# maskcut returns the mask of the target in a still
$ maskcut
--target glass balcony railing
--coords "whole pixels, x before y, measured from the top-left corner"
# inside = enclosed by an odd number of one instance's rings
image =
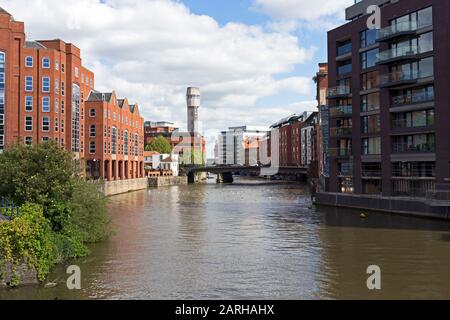
[[[330,116],[333,117],[348,116],[352,116],[353,112],[353,109],[351,105],[346,105],[348,106],[339,106],[332,108],[330,108]]]
[[[412,104],[429,102],[434,101],[434,92],[419,92],[421,93],[416,93],[409,95],[404,95],[394,96],[392,99],[392,103],[394,107],[397,106],[409,105]]]
[[[340,75],[350,73],[352,72],[352,64],[348,64],[338,67],[338,75]]]
[[[377,58],[379,64],[380,63],[393,59],[402,58],[415,55],[421,53],[420,48],[421,47],[416,46],[413,46],[409,47],[404,47],[396,48],[381,52],[381,53],[377,54]]]
[[[432,126],[436,123],[435,122],[434,116],[426,116],[428,117],[423,117],[418,119],[414,119],[414,121],[403,119],[396,119],[392,121],[392,127],[395,129],[419,128],[424,127]]]
[[[408,22],[404,22],[398,23],[382,29],[380,31],[378,34],[377,39],[378,40],[395,36],[402,33],[414,32],[418,30],[418,25],[417,21],[412,21]]]
[[[336,158],[337,157],[349,157],[353,155],[353,153],[351,149],[335,148],[331,148],[330,147],[329,152],[330,157]]]
[[[362,175],[362,177],[381,177],[382,175],[381,169],[379,170],[369,170],[363,169],[361,173]]]
[[[337,56],[341,56],[352,52],[352,43],[349,43],[338,47],[337,50]]]
[[[336,87],[332,87],[328,89],[327,96],[330,97],[342,96],[351,94],[351,90],[349,86],[338,86]]]
[[[418,80],[420,77],[420,73],[416,71],[417,72],[408,72],[398,71],[400,72],[395,72],[384,74],[380,76],[380,81],[379,81],[381,86],[385,86],[399,82],[405,82]]]
[[[420,153],[435,152],[435,144],[433,143],[416,144],[402,143],[394,143],[393,146],[393,150],[392,148],[393,153]]]
[[[333,137],[341,137],[352,136],[353,127],[336,127],[334,128],[330,128],[330,135]]]

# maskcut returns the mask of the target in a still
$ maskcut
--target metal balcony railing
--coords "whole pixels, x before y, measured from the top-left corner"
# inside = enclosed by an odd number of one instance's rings
[[[435,152],[435,144],[433,143],[415,144],[417,145],[406,143],[395,143],[392,145],[392,149],[393,153],[420,153]]]
[[[347,105],[345,106],[339,106],[332,108],[330,108],[330,116],[333,117],[348,116],[352,116],[353,112],[353,109],[351,105]]]
[[[403,33],[412,33],[418,30],[418,25],[417,21],[410,21],[408,22],[401,22],[382,29],[380,31],[377,36],[377,41],[387,38],[396,36]]]

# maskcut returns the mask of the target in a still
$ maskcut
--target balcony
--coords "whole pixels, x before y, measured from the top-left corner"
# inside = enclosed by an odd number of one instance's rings
[[[328,99],[343,98],[347,98],[351,96],[351,88],[348,86],[339,86],[335,87],[332,87],[328,89],[327,96]]]
[[[344,106],[339,106],[332,108],[330,108],[330,116],[333,117],[351,117],[353,113],[353,110],[351,105],[348,105]]]
[[[384,88],[388,88],[393,87],[417,83],[417,82],[420,77],[420,73],[418,72],[409,72],[397,71],[399,72],[395,72],[386,74],[380,76],[380,87]]]
[[[336,127],[334,128],[330,128],[330,136],[332,137],[339,138],[348,137],[352,137],[353,128],[351,127]]]
[[[418,30],[418,23],[415,21],[411,21],[409,22],[404,22],[398,23],[382,29],[380,31],[378,34],[377,39],[378,42],[387,41],[391,40],[398,37],[406,36],[411,35],[411,36],[416,35],[416,31]]]
[[[415,144],[403,143],[394,143],[392,146],[393,153],[434,153],[436,149],[434,143]]]
[[[330,148],[329,151],[329,156],[332,158],[345,158],[352,157],[353,155],[353,153],[351,149],[335,148]]]
[[[361,173],[361,176],[364,178],[380,178],[382,175],[381,169],[377,170],[369,170],[363,169]]]
[[[409,47],[404,47],[396,48],[385,51],[382,52],[377,55],[377,60],[378,58],[377,64],[386,64],[400,61],[402,60],[415,59],[421,52],[420,48],[417,46],[413,46]]]
[[[404,95],[394,96],[392,99],[392,107],[398,107],[408,105],[432,102],[434,101],[434,92],[419,92],[421,93],[416,93],[409,95]]]
[[[419,119],[415,119],[414,124],[411,120],[401,119],[393,120],[392,123],[392,128],[395,129],[419,129],[434,126],[435,122],[434,116],[427,116],[429,117],[424,117]]]

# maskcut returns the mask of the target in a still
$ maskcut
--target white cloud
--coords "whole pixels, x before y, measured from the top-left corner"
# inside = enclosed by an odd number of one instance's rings
[[[96,73],[96,87],[101,90],[116,90],[120,96],[127,96],[131,102],[137,101],[141,106],[143,115],[148,119],[174,121],[182,126],[185,122],[185,88],[192,85],[202,87],[204,131],[210,131],[212,127],[221,130],[232,124],[233,120],[240,119],[242,124],[268,124],[290,112],[288,105],[261,112],[255,105],[263,98],[284,93],[292,93],[313,96],[311,75],[300,76],[292,73],[296,65],[311,61],[316,49],[302,47],[297,37],[284,31],[293,27],[287,25],[269,30],[261,26],[231,23],[221,26],[210,16],[193,14],[181,2],[168,0],[85,0],[71,1],[49,0],[1,0],[0,5],[13,14],[16,19],[25,22],[27,36],[31,39],[47,39],[60,38],[81,48],[84,64]],[[255,0],[261,10],[275,10],[274,16],[283,17],[284,13],[267,0]],[[314,17],[312,1],[302,1],[306,17]]]
[[[254,9],[269,15],[276,19],[285,20],[305,20],[309,22],[314,22],[314,20],[320,20],[325,17],[334,16],[343,16],[344,10],[355,2],[352,0],[275,0],[254,0],[253,5]]]

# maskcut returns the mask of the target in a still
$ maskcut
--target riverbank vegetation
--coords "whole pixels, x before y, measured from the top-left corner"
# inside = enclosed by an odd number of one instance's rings
[[[20,208],[19,213],[12,216],[0,223],[0,276],[6,264],[12,265],[13,269],[25,263],[36,272],[40,281],[44,280],[53,265],[68,259],[82,257],[89,254],[87,244],[104,240],[109,234],[109,222],[106,211],[106,199],[99,190],[97,185],[85,181],[79,174],[80,162],[72,159],[73,154],[50,142],[32,146],[16,145],[10,148],[0,155],[0,196],[10,201]],[[12,285],[17,285],[20,280],[15,276]],[[8,217],[8,210],[4,211],[3,215]]]

